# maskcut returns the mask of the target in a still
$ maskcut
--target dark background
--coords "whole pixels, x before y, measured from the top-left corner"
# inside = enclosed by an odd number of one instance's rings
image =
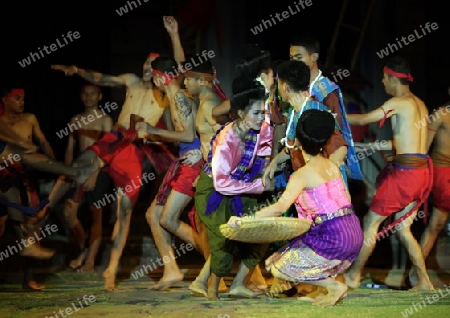
[[[218,76],[227,93],[234,75],[234,65],[242,45],[246,42],[254,42],[271,51],[273,60],[288,59],[290,37],[304,31],[315,33],[321,39],[321,61],[325,62],[343,1],[312,0],[312,5],[269,28],[255,36],[249,29],[276,14],[293,7],[296,1],[274,1],[264,4],[260,1],[236,0],[232,1],[202,0],[183,1],[171,0],[165,1],[141,0],[127,1],[120,0],[106,1],[68,1],[62,2],[16,1],[12,4],[2,4],[0,81],[1,85],[20,85],[26,89],[26,110],[36,114],[58,157],[62,158],[65,140],[59,140],[55,132],[65,127],[70,117],[83,109],[79,97],[79,90],[84,81],[77,76],[66,78],[62,73],[50,70],[50,64],[74,64],[80,67],[115,75],[127,72],[141,74],[143,62],[150,51],[171,52],[170,41],[162,22],[162,15],[171,14],[180,18],[182,40],[188,53],[212,49],[216,54],[214,61],[218,70]],[[374,6],[363,41],[356,68],[351,71],[352,77],[358,75],[356,80],[361,84],[360,75],[371,84],[365,87],[360,93],[370,108],[378,106],[388,98],[380,84],[383,61],[375,53],[395,41],[395,37],[410,35],[427,21],[438,23],[439,29],[396,51],[410,60],[416,80],[410,87],[431,109],[447,101],[447,87],[450,83],[448,75],[449,67],[447,12],[439,1],[393,0],[377,0]],[[336,67],[349,69],[351,57],[358,39],[358,32],[342,27],[336,44],[334,60]],[[23,68],[17,63],[45,45],[49,45],[67,34],[68,30],[80,32],[80,38]],[[361,26],[366,16],[370,0],[359,1],[353,0],[348,2],[344,22],[356,26]],[[123,89],[104,88],[104,97],[102,103],[115,101],[121,105],[125,93]],[[132,2],[138,6],[120,17],[115,10]],[[117,118],[118,112],[112,115]]]

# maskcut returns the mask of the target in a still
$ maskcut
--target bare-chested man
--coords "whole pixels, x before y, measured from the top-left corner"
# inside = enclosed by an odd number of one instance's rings
[[[71,171],[70,175],[75,178],[79,176],[77,170],[56,162],[53,150],[42,131],[35,115],[24,112],[24,103],[25,93],[23,89],[13,88],[4,88],[0,93],[1,100],[0,111],[0,127],[8,128],[11,136],[16,136],[10,143],[0,139],[0,201],[8,207],[7,214],[1,217],[2,229],[8,217],[12,222],[18,241],[25,242],[19,252],[23,256],[38,259],[48,259],[56,252],[40,246],[39,241],[35,241],[33,237],[34,231],[28,224],[46,201],[34,202],[37,197],[37,193],[34,188],[36,184],[27,168],[27,163],[36,168],[41,168],[50,172],[61,173],[65,170]],[[33,269],[30,260],[25,260],[26,266],[23,288],[37,290],[45,288],[36,283],[32,276]],[[42,154],[34,153],[25,153],[22,147],[17,145],[18,141],[30,146],[35,142],[42,151]],[[24,207],[20,192],[20,188],[25,188],[29,201]],[[34,243],[30,243],[29,238],[32,238]]]
[[[379,174],[377,192],[373,198],[368,212],[364,218],[364,242],[359,255],[345,275],[345,283],[352,288],[357,288],[360,284],[361,273],[376,244],[376,239],[380,237],[394,226],[399,225],[397,233],[400,241],[404,246],[418,275],[418,283],[413,289],[431,290],[434,288],[429,278],[420,246],[411,232],[410,228],[419,208],[429,195],[432,183],[432,164],[431,159],[427,154],[427,134],[428,122],[423,126],[416,124],[428,116],[428,111],[424,103],[410,91],[409,84],[413,79],[409,63],[401,57],[392,57],[386,62],[383,72],[383,83],[386,93],[393,97],[376,109],[366,114],[355,114],[347,115],[350,124],[363,125],[379,121],[381,127],[387,118],[392,117],[393,139],[385,143],[381,143],[380,150],[395,150],[396,153],[391,165],[387,165],[388,170]],[[390,225],[377,234],[380,224],[393,213],[396,220]],[[381,181],[380,176],[384,177]]]
[[[73,260],[69,263],[69,267],[78,270],[78,272],[93,272],[95,259],[101,242],[102,232],[102,207],[99,203],[111,189],[111,180],[107,172],[98,169],[80,188],[75,196],[66,200],[64,208],[64,213],[66,221],[74,236],[81,252],[78,257]],[[113,123],[112,117],[107,113],[117,108],[117,104],[108,105],[101,109],[99,107],[99,103],[102,98],[102,92],[97,85],[87,84],[82,87],[80,96],[85,108],[85,111],[72,117],[69,124],[79,128],[69,133],[65,156],[65,160],[66,164],[71,165],[78,153],[81,153],[93,144],[112,129]],[[78,209],[84,196],[92,214],[92,221],[89,238],[89,245],[86,249],[86,234],[84,229],[77,216]],[[78,123],[83,123],[80,128]]]
[[[188,243],[191,247],[181,249],[183,254],[195,247],[202,253],[202,246],[198,233],[188,224],[180,220],[180,215],[193,198],[195,194],[195,187],[194,183],[200,174],[204,162],[200,148],[200,141],[196,134],[195,122],[197,111],[197,106],[195,101],[186,91],[181,89],[177,77],[172,71],[177,68],[177,62],[171,56],[161,56],[152,61],[153,80],[161,90],[165,92],[170,102],[170,110],[174,131],[155,128],[148,123],[137,123],[137,128],[149,134],[149,138],[172,142],[179,142],[179,159],[174,162],[164,178],[156,197],[147,211],[146,217],[162,260],[168,258],[170,262],[164,262],[164,268],[163,277],[150,289],[159,290],[164,290],[183,279],[184,275],[176,263],[174,250],[171,245],[171,232]],[[181,253],[177,248],[177,254]]]
[[[109,264],[103,274],[105,278],[105,290],[116,290],[115,282],[119,261],[128,235],[132,210],[138,198],[140,185],[153,181],[155,177],[150,173],[142,173],[142,165],[145,156],[150,162],[158,174],[167,170],[173,160],[173,156],[163,144],[154,144],[150,146],[144,143],[143,139],[138,137],[135,128],[135,122],[143,120],[154,126],[158,123],[167,105],[167,100],[151,81],[152,77],[151,62],[156,58],[156,54],[149,54],[143,66],[143,78],[131,73],[122,74],[117,76],[102,74],[94,71],[82,69],[75,66],[53,65],[53,69],[62,71],[69,76],[76,74],[94,84],[102,86],[121,87],[126,87],[127,91],[125,100],[117,122],[111,132],[106,134],[86,150],[80,157],[82,161],[93,156],[99,159],[99,166],[107,165],[109,174],[113,180],[115,187],[118,188],[117,197],[118,217],[112,234],[113,244]]]
[[[172,16],[165,16],[163,19],[164,25],[170,36],[174,52],[175,59],[180,65],[181,74],[185,77],[184,83],[189,93],[197,100],[198,106],[195,122],[197,133],[200,139],[202,155],[205,162],[207,161],[210,148],[210,141],[220,127],[222,123],[228,121],[223,118],[229,115],[219,117],[213,116],[213,109],[222,103],[226,98],[218,84],[216,71],[210,59],[202,58],[201,64],[199,60],[195,60],[199,56],[186,57],[179,37],[177,20]],[[206,260],[210,253],[206,228],[198,217],[196,212],[194,217],[197,230],[203,243],[203,254]],[[250,272],[246,281],[246,285],[261,286],[265,286],[265,282],[258,265],[254,270]],[[200,290],[192,284],[190,288],[192,292],[206,295],[206,291]],[[218,291],[226,291],[227,288],[222,279]],[[210,277],[206,269],[201,277]]]
[[[447,104],[441,106],[426,118],[424,117],[418,125],[428,122],[429,123],[427,139],[427,148],[428,150],[433,142],[433,146],[430,155],[433,161],[433,186],[432,190],[433,204],[432,214],[428,224],[421,238],[421,246],[424,257],[426,259],[433,247],[439,234],[447,222],[450,212],[450,115],[450,99]],[[417,275],[412,269],[409,277],[412,285],[417,285]],[[450,86],[449,88],[449,96],[450,94]]]

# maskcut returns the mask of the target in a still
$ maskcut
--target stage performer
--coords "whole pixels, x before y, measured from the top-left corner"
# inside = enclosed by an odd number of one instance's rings
[[[445,105],[443,105],[435,110],[428,118],[423,118],[420,122],[429,122],[427,138],[427,149],[430,149],[431,144],[433,143],[432,151],[430,153],[433,163],[433,186],[432,190],[433,208],[429,223],[425,229],[420,242],[423,255],[426,260],[434,245],[439,234],[444,227],[448,219],[450,211],[450,149],[449,145],[450,141],[450,116],[447,116],[450,111],[450,101]],[[409,274],[410,282],[413,286],[417,284],[417,276],[413,268]]]
[[[232,113],[237,115],[236,120],[224,126],[211,141],[211,148],[205,168],[201,173],[197,185],[195,200],[196,210],[207,229],[210,244],[211,254],[197,278],[188,288],[193,292],[205,295],[212,300],[218,300],[218,288],[220,279],[230,273],[235,256],[241,259],[238,271],[229,289],[229,296],[255,298],[259,293],[249,289],[244,285],[244,281],[249,272],[259,263],[267,249],[267,244],[246,244],[227,240],[219,231],[219,226],[227,221],[233,215],[240,215],[257,204],[257,195],[273,189],[273,181],[267,182],[265,187],[261,178],[263,169],[269,161],[271,155],[273,131],[271,126],[264,121],[264,87],[248,78],[238,77],[233,81],[233,95],[231,99]],[[208,280],[211,275],[211,283],[208,288]]]
[[[152,82],[152,74],[151,63],[159,54],[150,53],[143,65],[143,78],[131,73],[122,74],[117,76],[103,74],[93,71],[80,68],[73,65],[52,65],[52,69],[62,71],[68,76],[77,75],[98,86],[127,87],[126,97],[117,121],[112,130],[84,151],[76,161],[82,166],[86,160],[90,162],[95,159],[95,166],[99,169],[105,166],[117,189],[117,217],[112,236],[113,244],[109,264],[103,274],[105,278],[105,290],[116,290],[115,281],[118,264],[128,235],[132,210],[138,198],[141,184],[153,181],[152,174],[148,172],[143,172],[143,164],[144,158],[148,159],[157,173],[164,173],[173,161],[174,156],[166,146],[160,143],[149,143],[136,133],[135,124],[139,121],[145,121],[153,125],[157,124],[168,105],[167,99],[155,86]],[[49,198],[54,201],[58,201],[66,190],[55,189],[54,195]]]
[[[389,162],[377,178],[377,190],[367,213],[364,218],[364,244],[357,258],[345,275],[345,283],[352,288],[357,288],[360,284],[361,272],[373,250],[378,238],[382,237],[392,228],[399,224],[397,234],[400,241],[404,246],[418,275],[418,283],[413,290],[433,290],[434,288],[429,278],[420,246],[411,232],[410,228],[419,208],[426,200],[431,190],[433,179],[433,166],[431,158],[427,154],[427,135],[428,123],[426,119],[428,115],[428,111],[423,101],[413,94],[410,90],[409,83],[413,81],[410,64],[403,57],[392,57],[387,60],[383,70],[383,83],[386,93],[393,96],[381,106],[366,114],[354,114],[348,115],[349,124],[364,125],[379,121],[381,127],[389,117],[392,121],[393,139],[385,143],[381,143],[380,150],[395,150],[395,155],[393,161]],[[392,214],[396,220],[377,234],[380,224]]]
[[[338,134],[329,141],[335,149],[334,153],[329,153],[330,159],[338,163],[345,178],[347,181],[347,169],[349,170],[348,175],[349,179],[364,180],[364,178],[357,158],[350,126],[346,118],[346,111],[342,93],[340,87],[328,78],[324,76],[318,66],[319,60],[320,42],[314,35],[305,33],[299,36],[292,38],[290,42],[290,59],[293,60],[303,61],[310,69],[310,93],[311,97],[327,106],[331,110],[339,125],[341,134]]]
[[[146,213],[146,217],[161,258],[167,258],[173,260],[164,264],[163,277],[150,289],[157,290],[165,290],[183,279],[184,275],[178,266],[172,245],[171,232],[202,252],[202,245],[207,243],[200,240],[199,234],[188,224],[180,220],[181,214],[194,197],[195,193],[195,182],[199,175],[204,163],[200,145],[200,140],[197,136],[195,125],[197,110],[197,105],[195,101],[185,90],[181,88],[177,79],[178,75],[172,73],[177,67],[177,63],[171,56],[158,56],[152,63],[153,82],[159,83],[158,88],[165,93],[170,103],[170,110],[174,131],[157,128],[146,122],[138,122],[136,128],[148,134],[148,138],[156,139],[167,142],[179,142],[179,157],[171,166],[167,172],[156,196]]]
[[[273,254],[266,261],[266,267],[274,276],[284,280],[297,283],[304,282],[325,288],[327,293],[313,300],[314,304],[325,306],[331,306],[346,295],[347,286],[334,278],[347,269],[357,256],[361,247],[363,235],[359,219],[355,214],[348,191],[342,176],[335,162],[323,156],[321,150],[335,130],[335,119],[328,110],[321,110],[311,109],[303,112],[296,126],[297,145],[301,150],[306,164],[291,175],[286,190],[277,202],[256,212],[251,218],[259,218],[279,216],[294,203],[299,217],[312,221],[311,229],[306,233],[296,238]],[[228,222],[230,227],[239,228],[241,217],[232,217]]]

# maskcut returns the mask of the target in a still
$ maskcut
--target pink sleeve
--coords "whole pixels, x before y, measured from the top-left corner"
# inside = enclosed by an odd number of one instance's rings
[[[236,148],[236,144],[232,137],[225,134],[219,143],[218,143],[213,147],[212,162],[212,176],[215,189],[223,195],[238,195],[247,193],[258,194],[263,192],[264,188],[261,177],[251,182],[245,182],[241,180],[233,180],[230,176],[235,169],[239,161],[236,157],[238,150]]]
[[[271,156],[272,152],[273,144],[273,127],[265,122],[263,122],[259,136],[259,145],[257,153],[257,156],[263,157],[267,156]]]

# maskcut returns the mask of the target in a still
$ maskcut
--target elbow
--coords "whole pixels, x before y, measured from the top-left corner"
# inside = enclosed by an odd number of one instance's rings
[[[183,139],[179,141],[183,142],[188,143],[194,142],[195,138],[196,138],[195,134],[185,134],[185,137],[180,139]]]

